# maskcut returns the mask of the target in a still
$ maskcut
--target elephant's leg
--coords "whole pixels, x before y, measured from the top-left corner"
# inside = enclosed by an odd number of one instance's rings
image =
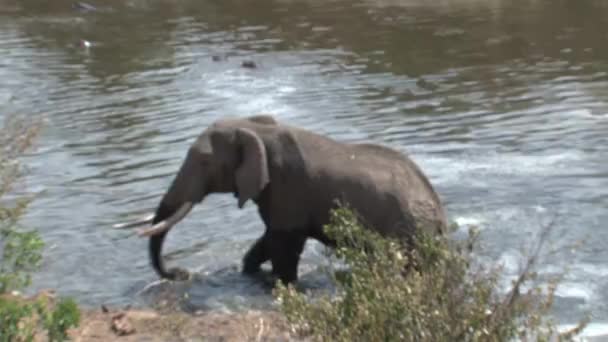
[[[273,272],[285,284],[297,281],[298,275],[298,266],[301,254],[304,248],[307,236],[300,232],[270,231],[267,232],[267,252],[271,260]]]
[[[270,259],[266,246],[268,238],[266,233],[260,237],[249,250],[245,255],[243,259],[243,273],[248,274],[254,274],[260,271],[260,266],[262,264]]]

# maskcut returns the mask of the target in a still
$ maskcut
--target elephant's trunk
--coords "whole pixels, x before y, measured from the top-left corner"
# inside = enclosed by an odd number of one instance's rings
[[[162,248],[165,237],[169,230],[189,213],[195,203],[201,202],[205,196],[206,192],[206,179],[204,170],[202,169],[199,154],[196,150],[190,149],[179,171],[165,195],[163,197],[155,213],[152,227],[139,232],[140,236],[150,236],[149,247],[150,258],[153,267],[159,276],[163,278],[172,279],[176,278],[175,272],[165,269],[162,260]]]
[[[161,255],[162,247],[167,232],[165,231],[151,237],[149,241],[149,252],[152,266],[158,275],[162,278],[171,280],[175,280],[176,276],[172,273],[167,271],[164,266]]]
[[[164,240],[170,228],[181,220],[192,209],[192,202],[186,202],[177,210],[173,210],[162,202],[156,212],[153,222],[155,226],[139,234],[150,236],[149,245],[149,250],[152,266],[160,277],[173,280],[175,278],[175,274],[165,269],[162,259],[162,248]]]

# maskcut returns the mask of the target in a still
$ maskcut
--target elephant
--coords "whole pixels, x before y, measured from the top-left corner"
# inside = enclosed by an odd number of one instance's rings
[[[161,255],[163,242],[168,231],[188,214],[192,207],[211,193],[232,193],[238,200],[238,207],[242,208],[250,200],[257,205],[258,212],[265,226],[265,231],[243,256],[242,273],[250,275],[258,274],[263,263],[270,261],[273,274],[285,284],[297,282],[300,257],[308,238],[316,239],[326,246],[335,247],[335,242],[326,235],[323,228],[330,220],[330,210],[336,206],[336,200],[345,203],[358,214],[366,226],[385,236],[408,238],[418,229],[428,230],[434,234],[445,234],[447,226],[446,214],[440,198],[423,172],[407,155],[385,146],[368,143],[346,143],[279,121],[272,115],[261,114],[245,117],[227,117],[216,120],[200,134],[189,148],[180,168],[158,205],[151,221],[152,227],[140,231],[140,235],[149,237],[149,255],[152,266],[159,276],[170,280],[181,279],[185,271],[178,268],[165,269]]]

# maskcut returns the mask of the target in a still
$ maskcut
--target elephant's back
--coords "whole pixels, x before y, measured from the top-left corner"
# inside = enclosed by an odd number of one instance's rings
[[[335,207],[336,200],[346,203],[358,212],[370,225],[385,235],[404,234],[409,235],[415,227],[420,226],[443,230],[446,225],[445,214],[439,197],[428,179],[417,165],[407,155],[384,146],[371,144],[347,144],[301,129],[290,130],[290,139],[297,148],[291,149],[290,165],[298,159],[299,168],[288,171],[291,176],[303,172],[297,177],[281,177],[285,179],[295,179],[290,188],[299,190],[289,196],[301,203],[308,203],[314,217],[323,219],[318,224],[326,224],[328,207]],[[292,144],[282,143],[284,147]]]
[[[375,146],[360,148],[345,148],[338,154],[329,154],[313,168],[312,176],[319,182],[314,187],[320,192],[327,192],[328,200],[340,199],[349,204],[366,219],[367,223],[385,235],[409,235],[418,227],[434,230],[444,231],[447,225],[447,221],[440,197],[420,168],[409,158],[398,152]]]

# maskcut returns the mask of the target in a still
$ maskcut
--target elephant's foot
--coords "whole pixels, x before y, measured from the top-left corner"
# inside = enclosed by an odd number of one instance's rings
[[[270,260],[272,264],[272,271],[281,281],[285,285],[296,282],[298,278],[298,265],[300,260],[300,256],[304,248],[307,237],[297,232],[293,232],[273,231],[269,236],[269,244],[267,253],[270,255]]]
[[[258,239],[245,255],[243,259],[243,268],[242,273],[249,275],[253,275],[259,273],[261,270],[261,264],[265,262],[269,259],[267,252],[266,254],[265,245],[267,244],[267,240],[266,235],[264,235]]]
[[[278,267],[278,269],[273,264],[273,269],[272,274],[276,276],[281,281],[283,285],[293,284],[297,282],[298,278],[297,269],[297,263],[295,267]]]

